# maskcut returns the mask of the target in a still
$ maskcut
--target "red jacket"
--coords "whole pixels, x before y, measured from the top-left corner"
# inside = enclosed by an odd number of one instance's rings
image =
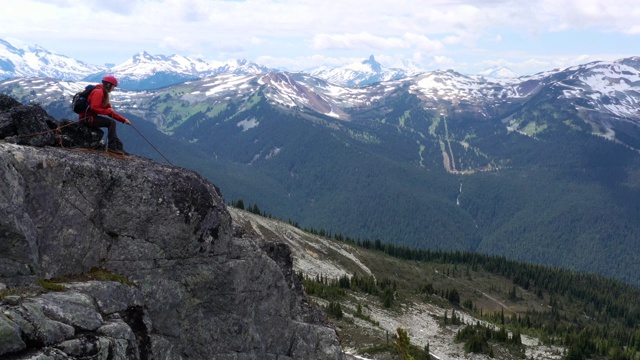
[[[114,119],[123,123],[125,122],[126,118],[120,115],[113,110],[110,103],[105,105],[103,105],[104,88],[102,84],[98,84],[88,97],[88,101],[90,109],[91,117],[90,122],[93,122],[94,115],[102,115],[110,117]]]

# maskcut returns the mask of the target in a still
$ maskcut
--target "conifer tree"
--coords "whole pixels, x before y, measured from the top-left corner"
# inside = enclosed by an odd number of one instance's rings
[[[240,200],[239,198],[235,204],[235,207],[239,209],[244,210],[245,208],[244,202],[242,198],[240,198]]]
[[[409,353],[410,340],[407,331],[402,328],[398,327],[397,330],[397,338],[395,344],[394,342],[394,347],[400,356],[401,360],[415,360]]]

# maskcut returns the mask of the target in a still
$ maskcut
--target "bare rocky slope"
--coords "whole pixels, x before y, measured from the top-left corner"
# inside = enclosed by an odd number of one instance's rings
[[[451,317],[452,306],[434,296],[427,301],[404,298],[396,309],[386,309],[377,298],[355,291],[343,300],[344,320],[334,320],[347,358],[364,360],[377,359],[397,359],[394,353],[383,352],[373,355],[362,354],[363,350],[374,348],[389,341],[389,337],[393,340],[397,328],[404,328],[410,337],[411,343],[422,348],[429,345],[431,359],[490,359],[489,355],[466,352],[461,343],[455,341],[456,332],[469,324],[480,322],[488,326],[494,326],[460,309],[455,310],[463,323],[458,325],[451,324],[442,326],[442,317],[447,311]],[[312,279],[320,276],[331,279],[358,274],[374,277],[378,280],[389,273],[400,279],[404,276],[410,277],[409,281],[416,283],[426,276],[423,269],[413,269],[409,261],[395,262],[383,254],[375,254],[367,250],[306,232],[280,220],[268,218],[240,209],[228,207],[235,226],[247,233],[254,233],[271,241],[286,244],[291,248],[294,271]],[[564,352],[562,347],[543,344],[538,338],[522,335],[523,353],[515,353],[496,347],[495,359],[511,359],[526,358],[554,360],[561,359]],[[496,308],[514,306],[509,301],[495,298],[475,288],[468,290],[478,294],[493,305],[486,306]],[[447,283],[461,287],[472,287],[456,280],[442,275]],[[312,297],[313,301],[323,306],[329,302],[321,297]],[[362,317],[355,316],[359,304],[366,316]]]
[[[50,147],[64,138],[45,131],[52,120],[35,105],[24,106],[4,97],[0,101],[0,147],[0,341],[0,358],[16,359],[339,359],[343,357],[335,330],[325,325],[324,314],[309,304],[293,272],[290,250],[286,247],[233,229],[230,215],[217,188],[196,173],[133,156],[113,157],[104,152]],[[82,276],[97,269],[127,280],[120,281],[88,280]],[[25,137],[39,128],[47,133],[34,137]]]

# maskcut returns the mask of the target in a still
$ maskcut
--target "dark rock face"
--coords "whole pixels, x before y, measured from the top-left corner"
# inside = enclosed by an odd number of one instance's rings
[[[115,157],[101,151],[22,146],[0,141],[0,249],[0,282],[12,287],[32,283],[37,279],[71,276],[98,267],[123,275],[135,282],[136,286],[105,282],[67,284],[67,292],[7,300],[0,307],[0,353],[33,358],[40,355],[52,358],[102,358],[98,354],[119,354],[110,358],[146,359],[341,359],[342,355],[335,331],[323,325],[323,314],[308,304],[292,269],[289,248],[233,232],[230,216],[218,189],[196,173],[133,156]],[[41,118],[37,110],[34,115],[24,114],[23,119]]]
[[[56,146],[68,148],[83,148],[94,149],[105,148],[100,142],[104,134],[103,130],[90,128],[76,121],[64,120],[58,122],[38,105],[23,105],[12,98],[0,93],[0,138],[12,143],[42,147],[43,146]]]

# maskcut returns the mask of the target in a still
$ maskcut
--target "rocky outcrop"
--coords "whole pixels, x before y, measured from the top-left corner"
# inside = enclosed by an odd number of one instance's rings
[[[149,340],[150,324],[143,322],[146,317],[142,294],[137,288],[116,282],[91,282],[69,284],[64,292],[54,292],[32,297],[7,296],[1,308],[0,321],[0,354],[18,359],[34,359],[39,358],[68,359],[73,358],[134,359],[149,358]]]
[[[323,314],[309,305],[293,272],[290,248],[233,230],[231,219],[218,189],[196,173],[133,156],[111,156],[102,151],[27,146],[0,141],[0,259],[0,282],[6,286],[0,309],[0,355],[23,359],[47,358],[52,359],[80,358],[97,359],[341,359],[342,355],[335,331],[323,324]],[[72,282],[73,277],[97,267],[124,276],[132,282],[92,281]],[[62,292],[21,293],[19,289],[33,289],[39,279],[68,278]],[[6,118],[16,119],[18,104],[0,110],[0,122],[8,129]],[[45,117],[21,111],[20,121]]]
[[[0,93],[0,139],[13,143],[40,147],[47,146],[57,146],[69,148],[75,148],[104,149],[104,145],[101,141],[104,133],[101,129],[92,129],[77,122],[64,119],[58,122],[37,104],[23,105],[12,98]]]

